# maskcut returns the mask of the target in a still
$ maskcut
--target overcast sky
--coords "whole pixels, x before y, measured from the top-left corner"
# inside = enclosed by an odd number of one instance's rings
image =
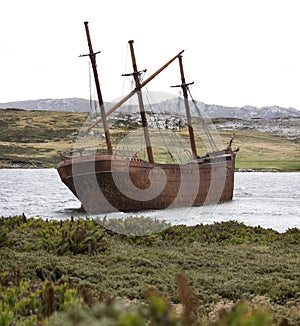
[[[299,1],[295,0],[153,0],[149,1],[133,0],[25,0],[10,0],[1,2],[0,13],[0,102],[46,98],[61,98],[74,97],[89,98],[89,69],[88,58],[79,58],[78,55],[87,53],[88,49],[83,22],[88,20],[94,51],[102,50],[97,61],[104,100],[108,101],[128,92],[131,83],[120,74],[132,71],[127,43],[130,38],[134,40],[138,69],[148,68],[145,78],[180,51],[185,50],[183,58],[187,81],[195,81],[191,90],[194,98],[206,103],[233,106],[253,105],[260,106],[276,105],[300,109],[300,36]],[[175,92],[168,86],[179,83],[178,63],[176,62],[150,85],[147,89]]]

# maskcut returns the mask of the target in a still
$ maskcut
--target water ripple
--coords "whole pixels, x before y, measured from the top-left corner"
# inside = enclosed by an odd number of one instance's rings
[[[165,211],[150,211],[131,214],[119,213],[108,214],[108,217],[115,218],[125,217],[130,215],[139,216],[143,215],[164,220],[173,224],[184,224],[189,225],[204,224],[223,221],[234,220],[253,226],[258,225],[267,228],[272,228],[281,232],[292,227],[300,228],[300,173],[240,172],[236,173],[234,197],[233,201],[219,205],[200,207],[193,207],[187,210],[187,214],[182,214],[183,209],[169,209]],[[18,215],[24,213],[28,216],[52,219],[65,219],[71,216],[84,216],[79,211],[80,203],[75,197],[62,183],[55,169],[0,169],[0,215],[5,216]]]

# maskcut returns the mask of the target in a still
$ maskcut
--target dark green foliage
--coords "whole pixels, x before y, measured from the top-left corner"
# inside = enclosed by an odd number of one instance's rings
[[[260,227],[250,227],[235,221],[231,221],[227,222],[222,222],[209,225],[198,225],[191,227],[187,227],[183,225],[175,226],[163,232],[162,235],[163,239],[171,241],[190,243],[196,241],[210,244],[211,243],[233,244],[256,243],[268,243],[280,240],[282,234],[270,229],[264,229]],[[294,238],[298,236],[296,232],[287,241],[294,241]]]
[[[83,302],[83,298],[81,297],[79,292],[76,288],[72,288],[66,283],[62,281],[58,283],[51,283],[47,281],[40,283],[35,283],[23,280],[19,271],[13,270],[9,272],[0,274],[0,294],[1,298],[0,313],[0,325],[33,325],[45,320],[46,318],[50,316],[56,311],[61,311],[74,304]]]
[[[220,325],[229,325],[227,320],[260,320],[270,320],[271,316],[277,324],[284,318],[288,319],[292,326],[300,323],[300,245],[298,229],[291,229],[281,233],[257,227],[250,227],[233,221],[192,227],[176,226],[163,229],[168,226],[162,222],[163,231],[143,236],[119,234],[105,228],[97,221],[89,219],[72,219],[64,221],[27,218],[23,215],[9,218],[5,217],[0,218],[0,241],[1,281],[4,298],[9,288],[28,281],[31,289],[40,289],[41,282],[53,285],[43,290],[51,303],[57,292],[55,286],[64,283],[72,290],[76,290],[75,301],[67,310],[61,309],[56,305],[49,305],[43,313],[65,321],[64,325],[72,325],[73,316],[79,316],[82,325],[103,322],[108,319],[112,325],[146,325],[145,320],[151,320],[148,325],[199,325],[218,320],[223,320]],[[111,222],[102,220],[103,225],[127,225],[127,231],[132,229],[134,222],[138,222],[138,218],[131,218],[126,222],[122,220]],[[158,226],[159,222],[141,218],[140,223],[141,230],[145,226]],[[225,314],[217,318],[220,308],[214,308],[220,303],[230,312],[229,317]],[[106,300],[112,297],[125,299],[126,304]],[[7,308],[4,315],[12,319],[12,308]],[[262,307],[271,313],[264,317],[260,317]],[[242,297],[247,302],[248,310],[243,308],[244,302],[238,303]],[[181,307],[174,318],[173,305]],[[256,298],[262,298],[263,306],[255,304]],[[24,290],[30,298],[36,296]],[[243,306],[235,309],[236,303]],[[131,302],[143,303],[141,306]]]
[[[0,223],[1,229],[7,229],[6,236],[10,241],[10,245],[23,251],[42,250],[60,255],[69,253],[76,254],[83,254],[94,255],[98,253],[103,252],[107,249],[108,244],[106,231],[103,228],[93,221],[89,219],[74,220],[73,217],[70,221],[56,220],[49,222],[39,219],[31,218],[27,219],[23,216],[19,216],[15,217],[0,218]]]
[[[96,222],[115,234],[125,235],[123,240],[132,241],[143,244],[157,243],[163,240],[171,243],[174,245],[179,244],[179,245],[197,242],[209,244],[216,243],[220,243],[226,245],[254,243],[259,244],[269,244],[278,242],[283,242],[291,244],[300,244],[300,230],[296,228],[289,229],[284,233],[280,233],[274,230],[261,228],[260,226],[254,227],[247,226],[236,221],[222,222],[206,225],[201,224],[199,225],[188,227],[184,225],[172,226],[164,221],[141,216],[143,217],[131,217],[120,219],[96,219]]]
[[[0,308],[0,325],[36,325],[70,325],[135,326],[149,325],[154,326],[184,326],[203,325],[200,302],[194,299],[193,291],[184,275],[178,275],[177,279],[184,312],[176,314],[171,304],[166,297],[152,290],[147,292],[145,304],[129,304],[123,301],[107,298],[96,301],[88,290],[78,287],[73,287],[62,280],[54,283],[48,281],[37,283],[22,280],[19,272],[13,271],[9,273],[3,273],[0,278],[0,294],[2,301]],[[261,310],[254,310],[245,302],[241,302],[229,309],[225,309],[219,313],[217,321],[209,324],[218,326],[235,325],[270,325],[272,319],[271,314]]]
[[[7,234],[6,236],[8,229],[4,227],[2,228],[0,228],[0,247],[6,244],[7,238]]]
[[[285,232],[285,236],[284,238],[285,242],[291,243],[298,244],[300,243],[300,229],[294,228],[290,228]]]
[[[225,310],[220,313],[219,320],[213,326],[228,326],[232,325],[241,326],[263,326],[276,325],[272,323],[272,319],[271,314],[260,310],[251,309],[246,302],[240,302],[231,309],[229,310]]]
[[[96,219],[97,222],[108,230],[116,234],[125,235],[125,238],[130,239],[135,239],[136,242],[149,242],[153,241],[156,237],[155,235],[171,227],[171,224],[157,219],[153,219],[148,217],[140,216],[142,217],[129,217],[121,219]]]

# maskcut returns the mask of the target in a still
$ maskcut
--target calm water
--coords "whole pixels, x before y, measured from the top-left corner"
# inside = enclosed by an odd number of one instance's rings
[[[225,204],[201,207],[174,209],[144,212],[130,214],[120,213],[109,214],[110,217],[123,217],[131,215],[141,215],[155,217],[176,224],[196,225],[202,223],[206,224],[221,221],[236,220],[252,226],[259,225],[266,228],[272,228],[281,232],[292,227],[300,228],[300,173],[241,172],[236,174],[235,183],[234,201]],[[63,219],[73,216],[84,216],[76,211],[81,206],[79,202],[60,180],[56,169],[0,169],[0,216],[10,216],[24,213],[29,217],[37,217]]]

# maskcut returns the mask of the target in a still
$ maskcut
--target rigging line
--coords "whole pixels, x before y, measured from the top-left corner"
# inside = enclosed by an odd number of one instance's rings
[[[92,103],[92,89],[91,74],[91,64],[89,61],[88,65],[89,64],[88,68],[89,74],[89,99],[90,113],[92,113],[93,106]]]
[[[178,147],[178,143],[175,142],[176,138],[177,137],[172,137],[171,142],[172,142],[172,146],[174,151],[178,157],[181,157],[180,152],[181,154],[180,147]],[[175,117],[178,117],[176,118],[180,119],[182,118],[179,111],[180,105],[180,97],[179,100],[178,100],[176,108],[174,113],[173,113]],[[171,111],[170,113],[172,113]]]
[[[168,153],[170,156],[173,163],[177,163],[176,162],[172,153],[170,150],[170,146],[167,145],[165,138],[166,137],[162,134],[161,129],[159,125],[157,119],[157,115],[158,117],[160,113],[158,108],[154,109],[153,108],[150,101],[148,101],[148,106],[152,112],[156,113],[156,117],[154,120],[159,133],[166,149],[167,149]],[[151,98],[151,96],[147,87],[145,89],[148,96],[147,99],[150,98]],[[175,150],[177,155],[178,155],[177,148],[177,146],[173,146],[175,147],[171,150],[175,152]],[[167,138],[170,139],[170,137]],[[152,97],[153,99],[153,96]]]
[[[121,97],[124,97],[125,83],[130,82],[130,89],[134,89],[134,80],[131,78],[125,78],[125,74],[127,70],[128,61],[129,45],[127,42],[124,64],[123,69],[123,75],[122,73],[123,79],[121,94]],[[132,106],[131,102],[129,100],[126,104],[124,103],[120,106],[120,110],[118,110],[121,114],[117,121],[121,121],[119,120],[125,117],[124,116],[124,112],[122,115],[122,107],[124,108],[125,104],[127,108],[128,113],[125,113],[125,115],[127,118],[127,120],[123,129],[125,136],[126,137],[130,135],[130,129],[128,125],[130,124],[129,113]],[[129,155],[131,155],[132,149],[130,149],[127,143],[123,143],[124,149],[125,152]]]
[[[165,138],[162,133],[159,127],[157,120],[157,118],[155,118],[154,121],[158,130],[159,134],[160,134],[160,138],[163,142],[166,149],[167,149],[168,153],[170,156],[174,164],[175,162],[174,158],[165,140]],[[159,114],[157,109],[156,112],[153,108],[149,100],[148,102],[148,106],[150,110],[149,111],[153,113],[153,112],[158,116]],[[151,97],[149,91],[147,87],[146,88],[146,92],[148,96],[147,95],[147,100]]]
[[[127,70],[127,66],[128,56],[129,49],[129,45],[127,42],[126,52],[124,66],[124,74]],[[125,78],[123,78],[122,92],[122,96],[123,96],[125,87]]]
[[[142,70],[139,75],[140,83],[142,83],[145,76],[147,70],[145,69],[146,70]]]
[[[180,105],[181,99],[180,97],[181,91],[182,90],[178,91],[178,100],[176,106],[175,112],[169,112],[179,119],[178,123],[179,124],[179,121],[184,121],[182,122],[186,123],[183,119],[182,115],[180,112],[181,103]],[[178,146],[178,142],[176,142],[177,137],[172,137],[171,140],[169,136],[169,139],[172,143],[172,147],[174,152],[176,152],[177,157],[182,157],[181,153],[181,148],[182,147]],[[178,125],[178,129],[179,128],[181,127]],[[184,145],[183,148],[184,150]]]
[[[200,118],[201,124],[202,122],[203,129],[206,135],[211,146],[214,151],[218,151],[218,147],[217,147],[209,130],[208,129],[206,124],[202,116],[199,108],[191,93],[190,89],[188,87],[188,91],[192,100],[193,103],[197,111]]]
[[[182,90],[181,87],[178,93],[178,99],[176,108],[176,112],[179,116],[180,115],[180,111],[181,103],[180,105],[181,99]]]
[[[182,157],[181,152],[181,150],[179,146],[178,148],[178,143],[176,143],[176,136],[174,139],[174,136],[171,140],[173,145],[172,144],[174,152],[176,152],[177,157]],[[180,92],[179,90],[179,95],[177,105],[174,113],[173,113],[175,117],[176,117],[180,120],[182,119],[182,115],[180,113]],[[171,111],[170,113],[172,113]]]
[[[176,108],[176,112],[175,113],[178,118],[182,120],[183,124],[183,125],[187,125],[186,117],[185,119],[180,109],[183,106],[181,105],[182,97],[183,93],[182,88],[179,88],[178,92],[177,90],[178,95]],[[192,158],[192,154],[189,149],[189,153],[191,160]],[[185,152],[188,150],[184,149]]]
[[[96,119],[98,117],[97,110],[97,101],[93,100],[95,99],[95,95],[93,90],[92,81],[91,64],[89,61],[89,98],[90,114],[95,114]]]

